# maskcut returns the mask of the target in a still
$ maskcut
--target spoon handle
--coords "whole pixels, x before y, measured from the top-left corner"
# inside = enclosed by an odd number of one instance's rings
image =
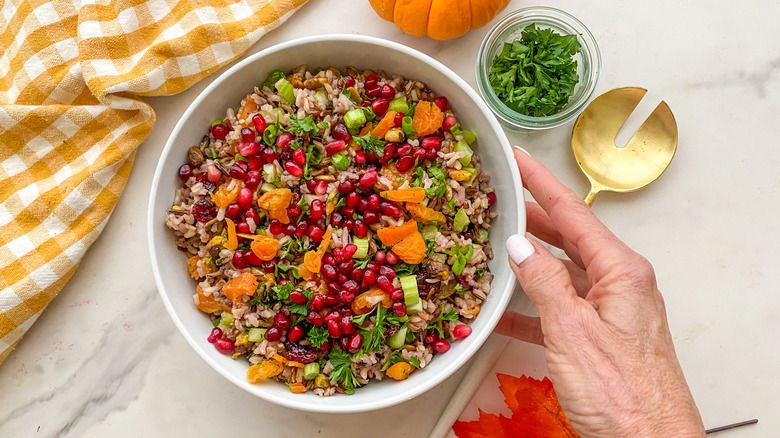
[[[592,185],[589,193],[585,196],[584,201],[588,206],[589,207],[591,207],[595,199],[598,192]]]

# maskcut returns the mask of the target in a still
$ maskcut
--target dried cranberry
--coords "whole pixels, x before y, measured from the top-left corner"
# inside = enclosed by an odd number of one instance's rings
[[[289,360],[305,364],[312,363],[317,359],[317,355],[311,351],[306,347],[291,343],[285,343],[285,347],[287,350],[284,354],[285,358]]]
[[[395,335],[400,329],[401,328],[397,325],[392,324],[394,325],[389,325],[386,329],[384,333],[385,337],[389,337]]]
[[[186,181],[192,176],[193,172],[192,166],[189,164],[184,164],[179,168],[178,173],[179,177],[182,181]]]
[[[207,200],[199,200],[193,205],[192,209],[192,213],[196,220],[200,222],[204,223],[208,222],[213,219],[217,216],[217,210],[214,204]]]

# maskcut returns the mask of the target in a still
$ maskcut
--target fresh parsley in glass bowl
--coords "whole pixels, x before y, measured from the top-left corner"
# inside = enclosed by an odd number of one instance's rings
[[[531,7],[518,10],[505,17],[492,28],[483,40],[477,57],[476,74],[479,91],[490,108],[501,121],[509,127],[533,130],[553,128],[571,121],[584,109],[594,95],[601,68],[601,58],[598,46],[593,36],[583,23],[564,11],[547,7]]]

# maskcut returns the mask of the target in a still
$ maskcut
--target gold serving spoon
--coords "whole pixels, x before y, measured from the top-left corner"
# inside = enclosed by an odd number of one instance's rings
[[[615,143],[616,136],[625,122],[647,92],[644,88],[626,87],[611,90],[595,98],[578,118],[574,126],[572,136],[572,147],[577,163],[591,183],[591,190],[584,199],[590,207],[600,191],[629,192],[637,190],[656,180],[667,168],[675,154],[678,140],[677,124],[668,105],[662,101],[640,127],[624,148],[618,148]]]

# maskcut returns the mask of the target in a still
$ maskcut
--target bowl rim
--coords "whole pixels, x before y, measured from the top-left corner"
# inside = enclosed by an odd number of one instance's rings
[[[328,413],[355,413],[387,408],[415,398],[443,382],[458,370],[479,350],[492,332],[511,298],[516,284],[516,279],[512,276],[498,304],[498,311],[490,315],[483,315],[488,319],[483,332],[473,334],[478,338],[461,355],[454,358],[431,379],[424,380],[422,384],[380,400],[362,400],[350,406],[308,403],[309,398],[301,398],[300,402],[276,398],[260,391],[253,391],[247,382],[236,377],[209,356],[196,341],[177,314],[163,284],[155,244],[159,229],[155,217],[157,212],[155,207],[159,193],[158,188],[163,177],[162,170],[174,145],[174,139],[178,137],[187,120],[211,92],[241,70],[250,66],[258,60],[273,53],[295,47],[324,41],[369,44],[401,52],[427,64],[450,78],[479,108],[485,114],[490,129],[495,132],[499,140],[499,146],[509,163],[515,163],[508,138],[493,113],[474,89],[463,79],[437,60],[417,50],[398,43],[375,37],[346,34],[323,34],[295,39],[271,46],[241,60],[221,74],[202,90],[187,108],[171,131],[160,155],[151,186],[147,216],[147,238],[153,274],[158,291],[166,310],[180,333],[196,353],[214,370],[235,385],[253,395],[280,406],[313,412]],[[521,179],[518,168],[510,164],[510,182],[515,189],[517,209],[514,213],[518,222],[518,233],[525,233],[525,205]]]
[[[595,93],[601,74],[602,66],[601,51],[595,38],[587,26],[572,14],[557,8],[546,6],[531,6],[512,11],[504,17],[490,29],[481,42],[475,65],[477,86],[482,97],[496,117],[512,127],[534,130],[542,130],[560,126],[574,119],[587,105],[595,97]],[[488,63],[493,61],[486,59],[486,53],[494,38],[507,27],[523,21],[532,22],[536,19],[545,19],[576,30],[578,38],[584,49],[581,56],[589,59],[592,81],[590,79],[583,85],[589,88],[575,104],[565,111],[543,117],[526,116],[511,109],[498,98],[490,86],[486,73]]]

